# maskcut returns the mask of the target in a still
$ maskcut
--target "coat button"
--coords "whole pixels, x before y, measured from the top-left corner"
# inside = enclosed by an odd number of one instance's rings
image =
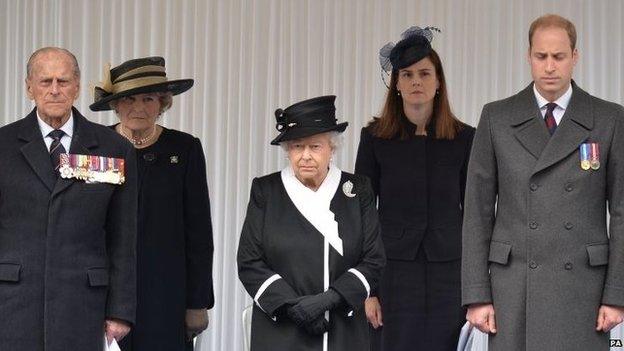
[[[535,222],[531,222],[529,225],[530,229],[536,229],[538,228],[538,224]]]
[[[570,192],[574,189],[573,188],[572,184],[567,184],[565,186],[565,190],[568,192]]]
[[[572,263],[568,262],[566,262],[564,266],[565,270],[572,270],[573,266]]]
[[[530,189],[531,191],[535,191],[540,187],[537,184],[533,183],[531,183],[530,185]]]
[[[565,226],[565,229],[570,230],[575,226],[572,223],[568,222],[566,222],[564,226]]]
[[[532,269],[536,269],[538,266],[538,264],[534,261],[530,261],[529,266]]]

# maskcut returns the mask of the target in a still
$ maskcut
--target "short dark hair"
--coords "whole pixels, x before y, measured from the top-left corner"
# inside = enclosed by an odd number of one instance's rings
[[[76,78],[80,78],[80,69],[76,58],[73,53],[66,49],[57,47],[44,47],[39,49],[32,53],[27,63],[27,78],[30,78],[31,76],[34,63],[39,55],[50,52],[58,52],[66,54],[72,60],[73,68],[73,73]]]
[[[532,46],[532,39],[535,32],[538,29],[553,27],[564,29],[567,33],[569,38],[572,50],[574,51],[576,47],[577,36],[575,27],[573,23],[567,19],[561,16],[554,14],[547,14],[538,18],[532,22],[529,31],[529,48],[533,47]]]

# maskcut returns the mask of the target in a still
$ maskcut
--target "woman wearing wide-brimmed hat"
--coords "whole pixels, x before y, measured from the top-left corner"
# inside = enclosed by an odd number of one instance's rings
[[[193,79],[167,80],[163,57],[147,57],[127,61],[118,66],[106,71],[103,82],[95,88],[94,103],[89,107],[94,111],[114,110],[120,120],[113,128],[136,147],[139,179],[137,255],[137,310],[136,323],[131,332],[121,343],[124,351],[192,350],[190,339],[208,326],[207,310],[214,305],[212,279],[212,257],[213,253],[212,230],[204,155],[199,139],[182,132],[166,128],[156,123],[160,117],[172,104],[172,96],[186,91],[193,86]]]
[[[281,171],[253,180],[250,199],[241,235],[237,259],[240,280],[254,301],[251,332],[251,351],[321,351],[366,350],[369,344],[369,332],[363,307],[371,289],[376,287],[385,259],[380,238],[374,196],[367,178],[340,171],[331,161],[340,134],[345,130],[347,123],[336,124],[334,100],[336,96],[322,96],[297,103],[285,109],[276,111],[278,135],[270,144],[283,146],[290,163]]]
[[[367,315],[375,331],[375,350],[392,351],[415,350],[440,351],[455,350],[465,314],[461,306],[460,274],[461,260],[461,231],[467,166],[475,129],[459,121],[451,112],[441,60],[430,44],[435,28],[412,27],[406,31],[396,45],[388,44],[379,51],[382,69],[391,77],[385,103],[379,118],[375,118],[362,130],[354,173],[368,176],[378,199],[382,237],[388,260],[379,289],[366,303]]]

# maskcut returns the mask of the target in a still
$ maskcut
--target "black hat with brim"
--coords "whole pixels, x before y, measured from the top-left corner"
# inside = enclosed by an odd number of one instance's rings
[[[275,112],[275,116],[277,121],[276,128],[280,133],[276,138],[271,141],[271,145],[278,145],[282,142],[303,138],[322,133],[334,131],[341,133],[344,132],[349,122],[338,123],[335,114],[335,107],[334,102],[336,98],[334,95],[318,97],[302,101],[292,105],[284,110],[278,108]]]
[[[110,75],[105,77],[101,85],[94,88],[94,103],[88,107],[93,111],[100,111],[111,110],[110,102],[124,97],[138,94],[162,92],[170,92],[174,95],[180,94],[190,89],[194,83],[194,79],[167,80],[165,69],[165,60],[161,57],[148,57],[127,61],[109,71]]]

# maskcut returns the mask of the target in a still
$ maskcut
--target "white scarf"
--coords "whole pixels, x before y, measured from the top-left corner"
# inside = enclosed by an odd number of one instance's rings
[[[343,254],[343,244],[338,232],[338,223],[336,222],[334,213],[330,211],[330,204],[339,186],[341,176],[341,172],[335,165],[330,165],[328,173],[323,182],[316,192],[305,186],[297,179],[291,166],[289,165],[281,171],[281,178],[288,195],[296,207],[301,213],[324,237],[335,250],[342,256]]]

